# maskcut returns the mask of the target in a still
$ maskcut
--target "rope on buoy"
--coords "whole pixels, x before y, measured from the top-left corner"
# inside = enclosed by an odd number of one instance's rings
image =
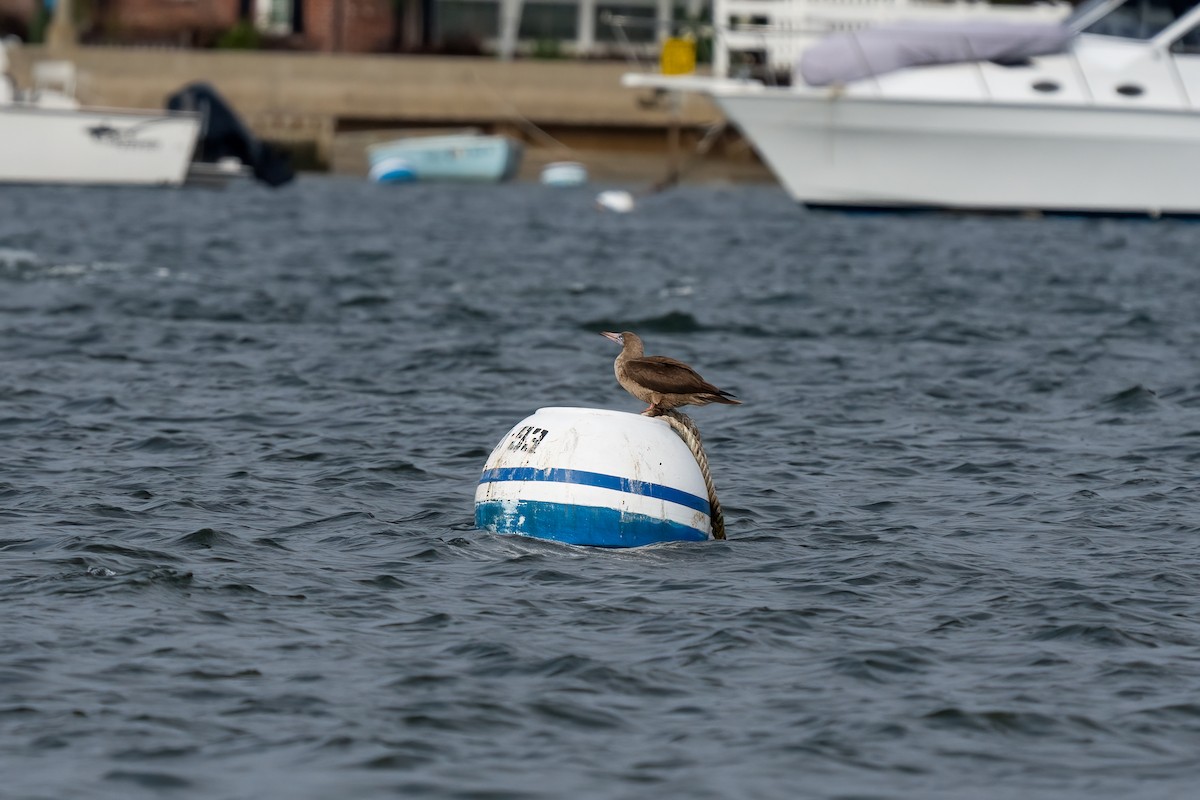
[[[711,476],[708,460],[704,450],[698,428],[690,417],[673,409],[659,413],[689,447],[701,471],[705,483],[710,505],[710,516],[713,539],[726,540],[726,535],[723,514]]]

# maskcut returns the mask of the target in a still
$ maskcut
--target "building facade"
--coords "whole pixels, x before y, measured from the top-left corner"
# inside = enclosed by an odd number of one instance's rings
[[[7,36],[15,36],[23,40],[28,40],[30,36],[36,29],[39,21],[38,17],[41,6],[40,0],[0,0],[0,37]]]
[[[373,53],[497,54],[542,57],[624,57],[630,47],[657,41],[670,33],[671,0],[91,0],[87,2],[74,1],[75,27],[84,43],[178,47],[310,50],[324,52]],[[36,40],[45,16],[43,0],[0,0],[0,34],[13,34],[25,40]],[[701,0],[689,0],[688,8],[700,8]]]

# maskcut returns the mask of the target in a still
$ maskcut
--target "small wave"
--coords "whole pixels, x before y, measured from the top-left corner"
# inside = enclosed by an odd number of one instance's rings
[[[177,557],[161,551],[127,546],[110,543],[97,543],[85,540],[78,540],[66,545],[64,549],[69,550],[76,550],[103,555],[111,555],[140,560],[157,561],[176,561]]]
[[[1162,720],[1177,719],[1190,722],[1200,718],[1200,704],[1192,702],[1183,702],[1150,708],[1141,709],[1135,712],[1130,716],[1143,717]]]
[[[954,321],[944,321],[930,326],[915,335],[915,340],[954,345],[967,345],[982,341],[993,341],[1001,338],[996,332]]]
[[[352,263],[361,264],[374,264],[387,263],[396,257],[396,251],[391,249],[367,249],[356,249],[347,254],[347,260]]]
[[[398,459],[384,463],[366,467],[367,470],[373,472],[382,472],[409,475],[424,475],[425,471],[408,461]],[[486,451],[483,456],[486,457]]]
[[[277,533],[290,532],[298,532],[310,530],[319,530],[331,525],[338,526],[347,526],[353,528],[357,527],[358,523],[365,521],[375,522],[376,518],[372,514],[365,512],[346,512],[290,525],[277,529]]]
[[[276,550],[290,552],[291,549],[275,538],[267,536],[265,536],[254,539],[254,544],[260,547]]]
[[[417,630],[438,630],[446,628],[453,623],[453,616],[439,612],[414,620],[401,622],[389,623],[381,627],[388,629],[397,629],[410,631]],[[359,581],[359,583],[371,585],[380,585],[378,579],[374,581]],[[391,576],[380,576],[389,578]]]
[[[1157,647],[1158,643],[1155,638],[1144,634],[1129,632],[1110,625],[1075,623],[1071,624],[1044,626],[1031,637],[1037,641],[1075,640],[1108,647],[1139,646],[1144,647]]]
[[[17,249],[0,248],[0,278],[8,277],[21,281],[31,281],[48,278],[55,279],[85,278],[97,274],[127,271],[130,265],[124,263],[99,261],[54,263],[45,261],[36,252]],[[91,308],[86,304],[80,304],[86,308]]]
[[[383,306],[393,302],[393,298],[382,294],[357,294],[343,299],[338,302],[338,306],[344,308],[367,307]]]
[[[73,579],[72,575],[64,576],[64,582],[61,587],[54,590],[54,594],[71,596],[113,592],[120,593],[157,587],[169,589],[189,589],[193,584],[193,576],[191,572],[183,572],[170,568],[162,567],[112,570],[104,565],[85,565],[84,574],[88,580],[85,584]]]
[[[931,667],[936,661],[935,652],[926,648],[914,647],[904,647],[888,650],[869,650],[838,657],[833,660],[834,669],[839,673],[876,683],[885,683],[900,679],[899,676],[922,672]]]
[[[240,542],[236,537],[224,531],[206,527],[180,537],[176,540],[176,544],[190,548],[209,549],[232,546]]]
[[[938,727],[970,731],[1007,734],[1013,735],[1018,734],[1033,736],[1048,735],[1059,727],[1060,723],[1052,716],[1036,712],[995,710],[981,711],[969,711],[955,707],[948,707],[926,714],[924,718]],[[1094,723],[1087,727],[1095,728]]]
[[[369,579],[359,579],[356,582],[362,585],[384,589],[402,589],[409,588],[410,584],[389,574],[382,574]],[[434,615],[443,618],[438,620],[439,624],[450,620],[449,616],[444,614]],[[420,620],[416,623],[403,623],[406,624],[419,624]]]
[[[176,677],[210,681],[232,680],[263,677],[263,673],[253,668],[227,672],[220,672],[201,669],[194,669],[178,673]]]
[[[630,330],[639,333],[649,332],[660,333],[695,333],[705,329],[692,314],[684,312],[670,312],[659,316],[637,319],[618,320],[610,318],[599,319],[586,322],[579,327],[590,332]]]
[[[194,581],[193,573],[189,571],[180,571],[169,568],[160,568],[148,570],[129,576],[128,584],[140,587],[148,587],[152,586],[184,589],[192,586]]]
[[[555,724],[565,724],[589,731],[601,729],[618,730],[627,727],[627,722],[623,716],[600,708],[563,700],[555,702],[547,700],[530,703],[529,710],[543,719]]]
[[[27,250],[8,248],[0,248],[0,269],[6,269],[14,267],[32,266],[37,264],[39,260],[38,256],[35,252]]]
[[[802,327],[786,327],[782,325],[765,326],[750,324],[740,324],[729,326],[723,326],[721,330],[730,334],[755,339],[781,339],[785,340],[798,339],[816,339],[822,335],[813,329]],[[838,356],[833,356],[832,360],[837,366],[842,366],[842,359]]]
[[[428,752],[419,753],[409,752],[391,752],[379,755],[360,762],[359,766],[365,769],[376,770],[408,770],[431,763],[437,760],[440,754],[437,749],[431,747]]]
[[[192,786],[192,782],[186,779],[170,773],[162,772],[121,770],[113,770],[104,775],[105,780],[116,781],[134,784],[142,788],[154,790],[171,790],[188,788]]]
[[[198,440],[190,440],[185,438],[165,435],[154,435],[124,445],[121,449],[137,452],[162,453],[202,452],[208,449],[208,444]]]
[[[1160,404],[1159,396],[1155,391],[1139,384],[1103,398],[1098,405],[1099,408],[1124,412],[1145,412],[1157,409]]]
[[[125,408],[118,400],[110,395],[82,398],[69,401],[63,404],[61,410],[66,411],[96,413],[105,413]]]

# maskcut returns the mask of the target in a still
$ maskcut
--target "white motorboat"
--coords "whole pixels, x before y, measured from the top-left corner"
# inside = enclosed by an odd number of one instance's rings
[[[708,93],[754,146],[792,197],[809,206],[894,209],[911,208],[1156,215],[1200,215],[1200,11],[1197,0],[1091,0],[1057,26],[900,25],[841,32],[804,51],[790,87],[724,78],[627,76],[625,84]]]
[[[0,42],[0,142],[0,183],[96,185],[181,185],[187,174],[200,130],[200,117],[193,113],[82,107],[69,92],[37,86],[20,92],[6,71],[7,56]],[[69,64],[50,64],[64,72]]]

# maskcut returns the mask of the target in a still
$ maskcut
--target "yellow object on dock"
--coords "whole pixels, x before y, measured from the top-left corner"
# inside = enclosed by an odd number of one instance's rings
[[[665,75],[682,75],[694,73],[696,64],[696,46],[693,40],[685,38],[672,37],[664,40],[661,50],[660,59],[660,72]]]

